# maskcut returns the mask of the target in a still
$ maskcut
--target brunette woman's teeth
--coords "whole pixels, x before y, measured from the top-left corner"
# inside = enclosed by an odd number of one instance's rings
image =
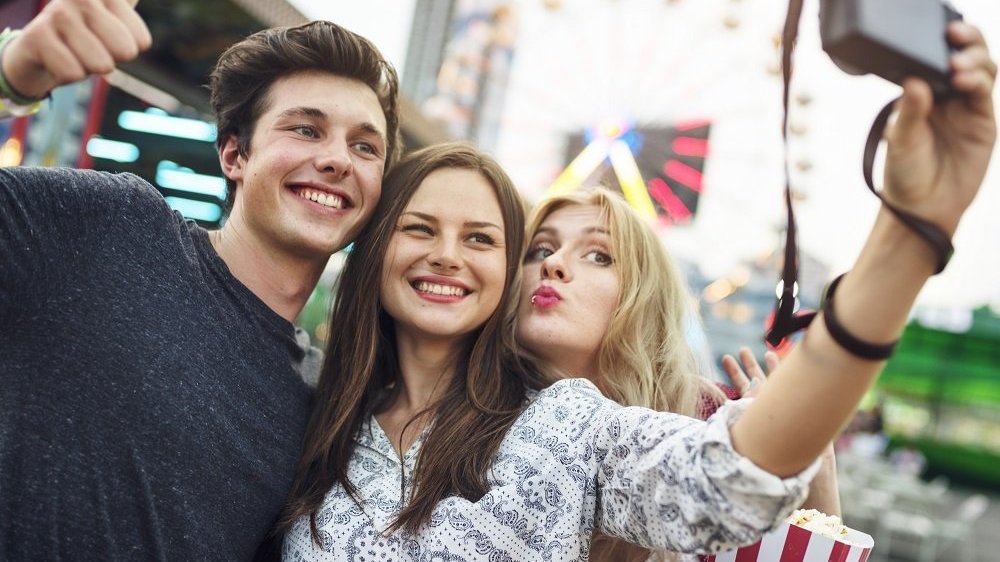
[[[336,195],[306,189],[298,192],[299,196],[327,207],[339,209],[343,208],[344,199]]]
[[[466,290],[456,286],[437,284],[424,281],[419,281],[413,284],[414,288],[418,291],[437,295],[450,296],[463,296],[468,293]]]

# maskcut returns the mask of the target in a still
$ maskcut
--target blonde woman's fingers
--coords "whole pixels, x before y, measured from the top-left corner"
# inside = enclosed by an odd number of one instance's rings
[[[775,352],[770,350],[765,353],[764,357],[767,368],[767,374],[774,372],[780,362],[780,356]]]
[[[764,377],[765,375],[761,367],[756,358],[750,349],[746,347],[742,347],[739,352],[743,367],[748,376],[751,380]]]
[[[750,387],[750,381],[737,361],[732,355],[727,354],[722,357],[722,364],[723,368],[732,381],[734,386],[741,396],[744,396]]]

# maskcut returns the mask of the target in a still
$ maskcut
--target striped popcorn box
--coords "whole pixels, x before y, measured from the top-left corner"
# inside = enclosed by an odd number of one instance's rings
[[[734,550],[701,557],[702,562],[867,562],[875,541],[870,535],[850,529],[843,538],[836,540],[787,522],[766,535],[757,543]]]

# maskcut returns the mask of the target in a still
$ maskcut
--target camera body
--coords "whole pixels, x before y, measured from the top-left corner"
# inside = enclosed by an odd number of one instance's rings
[[[946,40],[946,24],[963,18],[946,0],[820,0],[820,27],[822,46],[838,67],[850,74],[872,73],[898,84],[907,76],[920,77],[928,82],[937,98],[947,97],[951,93],[949,56],[953,50]]]

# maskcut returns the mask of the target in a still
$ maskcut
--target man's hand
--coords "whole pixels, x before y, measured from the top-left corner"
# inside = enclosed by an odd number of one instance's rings
[[[24,29],[21,35],[10,42],[4,50],[1,65],[8,83],[15,91],[29,98],[42,98],[55,87],[81,80],[92,74],[107,74],[114,70],[116,64],[134,59],[152,44],[148,28],[133,8],[137,0],[52,0]]]
[[[929,86],[920,79],[906,79],[895,122],[886,135],[889,142],[887,155],[885,196],[903,209],[932,222],[952,233],[956,227],[959,219],[976,194],[983,180],[997,135],[992,93],[997,74],[997,65],[991,58],[980,29],[966,23],[954,22],[948,28],[948,39],[958,50],[950,58],[952,88],[958,93],[955,97],[935,104]]]

